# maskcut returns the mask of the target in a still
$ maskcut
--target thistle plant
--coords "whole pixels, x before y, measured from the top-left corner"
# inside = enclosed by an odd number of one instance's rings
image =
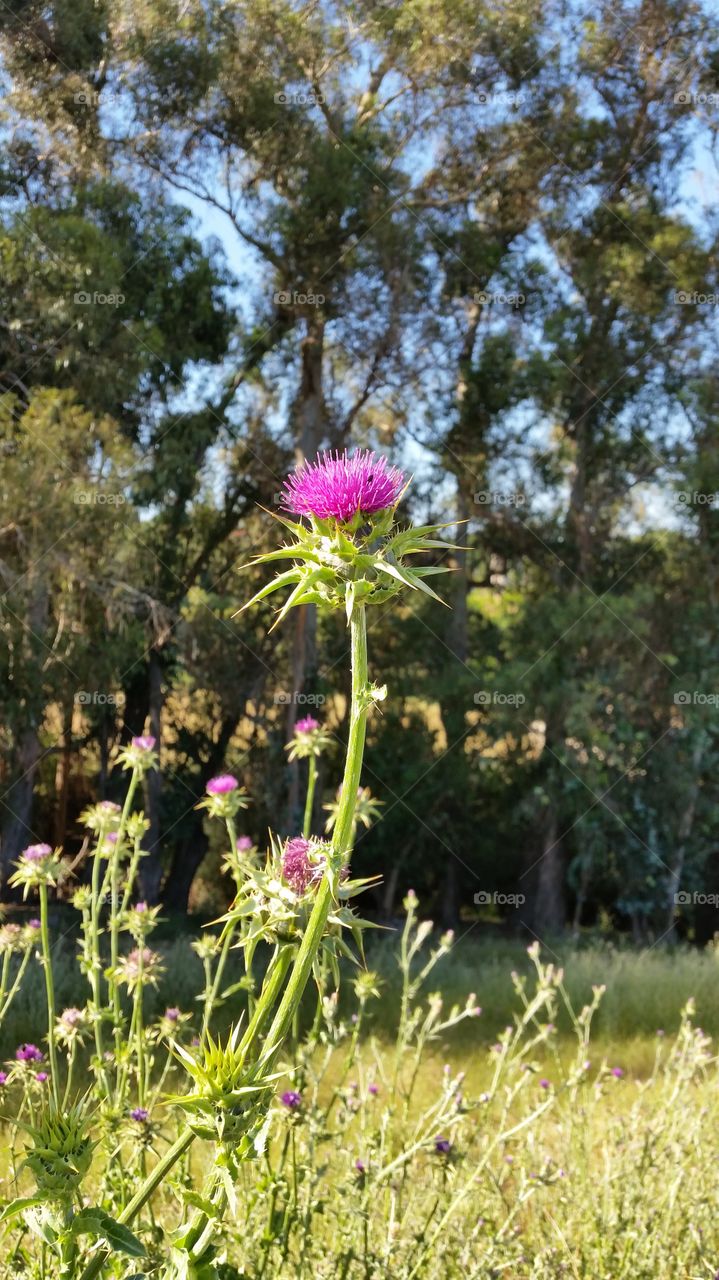
[[[402,473],[369,452],[322,456],[289,479],[279,520],[292,540],[255,560],[256,565],[289,558],[291,566],[269,582],[249,604],[258,602],[282,588],[291,588],[278,613],[276,626],[295,605],[342,609],[348,628],[352,679],[343,775],[324,835],[312,833],[318,762],[334,738],[327,727],[309,715],[298,721],[287,749],[290,760],[307,761],[307,791],[302,832],[272,835],[264,857],[249,836],[237,834],[237,817],[250,800],[234,773],[209,779],[200,807],[227,835],[222,867],[232,877],[233,901],[218,923],[195,945],[205,971],[201,1027],[192,1041],[192,1016],[170,1006],[155,1020],[149,1012],[151,998],[166,970],[151,938],[161,919],[161,907],[145,902],[136,890],[148,823],[135,804],[146,774],[159,765],[155,738],[142,733],[119,752],[118,763],[130,775],[123,805],[101,800],[82,815],[88,831],[87,863],[71,900],[81,917],[79,963],[88,985],[87,1003],[57,1011],[52,969],[48,893],[71,874],[68,860],[47,845],[28,846],[12,878],[41,903],[37,926],[0,928],[0,1013],[10,1001],[37,947],[45,976],[47,1063],[39,1045],[22,1045],[1,1086],[22,1084],[28,1146],[19,1176],[32,1174],[37,1182],[37,1197],[21,1197],[5,1208],[7,1220],[25,1214],[29,1226],[59,1258],[60,1274],[87,1280],[108,1273],[126,1275],[122,1256],[142,1257],[143,1272],[153,1273],[162,1251],[153,1207],[158,1190],[171,1178],[186,1218],[170,1235],[170,1270],[161,1274],[214,1280],[221,1262],[220,1241],[224,1216],[237,1207],[235,1187],[245,1163],[262,1159],[279,1088],[281,1107],[292,1113],[302,1104],[300,1091],[279,1084],[337,1027],[341,959],[363,962],[362,932],[368,925],[353,910],[352,901],[370,882],[351,878],[350,863],[358,821],[368,827],[380,806],[360,781],[368,716],[387,693],[368,678],[366,609],[393,597],[404,587],[435,595],[424,579],[440,569],[414,565],[412,557],[441,546],[435,526],[399,528],[396,509],[407,487]],[[202,1195],[196,1195],[187,1183],[191,1147],[197,1140],[212,1148]],[[212,1019],[239,989],[247,994],[247,1015],[224,1034],[215,1031]],[[300,1036],[300,1003],[313,976],[318,996],[312,1028],[304,1045]],[[75,1094],[78,1061],[90,1050],[92,1112]],[[376,990],[376,979],[362,969],[355,985],[362,1012]],[[246,976],[226,986],[228,959],[240,952]],[[151,1218],[141,1240],[128,1229],[147,1206]],[[252,972],[257,949],[263,949],[263,977],[258,986]],[[181,1084],[169,1095],[162,1088],[172,1072]],[[176,1138],[167,1135],[169,1117],[176,1117]]]

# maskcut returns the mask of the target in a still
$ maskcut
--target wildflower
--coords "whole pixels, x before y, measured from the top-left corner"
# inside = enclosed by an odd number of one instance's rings
[[[290,1111],[294,1111],[300,1108],[302,1101],[301,1094],[293,1090],[287,1090],[281,1094],[280,1099],[281,1103]]]
[[[47,1072],[42,1071],[35,1074],[35,1078],[36,1082],[41,1084],[47,1082],[49,1076]]]
[[[377,1096],[379,1092],[379,1086],[375,1083],[371,1083],[368,1087],[368,1093],[372,1096]]]
[[[347,522],[360,513],[368,515],[387,509],[396,503],[405,484],[405,477],[398,468],[388,465],[385,458],[368,450],[359,450],[354,455],[323,453],[313,464],[306,464],[296,470],[286,482],[282,504],[286,510],[295,514]]]
[[[156,767],[158,763],[158,757],[155,750],[156,740],[152,735],[142,735],[132,737],[129,745],[120,752],[119,757],[124,769],[130,769],[136,771],[139,775],[143,775],[148,771]]]
[[[285,748],[289,753],[288,760],[292,761],[311,757],[318,757],[332,744],[332,738],[325,728],[312,716],[306,716],[295,723],[293,736]]]
[[[13,923],[7,923],[0,927],[0,953],[12,952],[21,946],[24,932],[20,925]]]
[[[43,1061],[43,1053],[37,1046],[31,1043],[24,1043],[17,1048],[15,1056],[17,1061]]]
[[[310,886],[322,877],[326,863],[326,857],[319,843],[299,836],[286,842],[281,862],[282,875],[287,883],[298,896],[304,894]]]
[[[180,1010],[176,1007],[168,1007],[165,1011],[164,1016],[169,1022],[176,1023],[180,1016]]]
[[[68,1046],[75,1040],[82,1039],[82,1034],[86,1021],[86,1015],[84,1011],[76,1007],[68,1007],[61,1014],[57,1020],[57,1038]]]
[[[220,774],[207,781],[205,789],[206,794],[197,807],[207,810],[211,816],[226,819],[235,815],[238,810],[246,808],[248,803],[246,789],[240,786],[237,778],[230,774]]]
[[[366,1166],[364,1162],[359,1158],[354,1161],[354,1167],[358,1174],[363,1175],[366,1173]]]
[[[240,836],[237,840],[236,848],[238,853],[245,853],[251,851],[254,846],[252,839],[248,836]]]
[[[612,1076],[618,1079],[622,1078],[625,1074],[623,1069],[619,1066],[615,1066],[611,1072]]]
[[[41,927],[41,922],[39,918],[31,918],[28,922],[28,928],[34,930],[39,930]]]
[[[0,1071],[0,1087],[4,1086],[8,1080],[8,1073],[4,1071]]]
[[[51,856],[53,851],[50,845],[43,843],[30,845],[21,853],[20,857],[27,862],[36,863],[41,863]]]
[[[97,832],[101,832],[119,824],[121,813],[121,806],[112,801],[104,800],[88,807],[81,813],[80,820],[88,829]]]
[[[550,1082],[547,1078],[542,1078],[539,1082],[539,1087],[546,1090],[550,1088]]]
[[[149,1116],[149,1112],[143,1108],[139,1107],[131,1110],[130,1112],[130,1116],[132,1120],[138,1123],[147,1123]]]
[[[439,1136],[435,1141],[435,1152],[439,1155],[449,1155],[452,1148],[452,1144],[450,1140]]]
[[[238,780],[232,775],[227,774],[225,775],[219,775],[209,780],[206,786],[206,790],[209,795],[216,795],[229,793],[237,789],[239,785]]]
[[[142,948],[135,948],[120,960],[118,967],[118,980],[127,984],[131,991],[142,980],[155,986],[163,970],[161,958],[158,954],[147,947]]]

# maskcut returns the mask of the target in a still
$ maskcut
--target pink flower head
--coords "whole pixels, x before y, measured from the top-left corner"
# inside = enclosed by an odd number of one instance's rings
[[[309,856],[313,846],[311,842],[302,837],[296,837],[286,842],[282,858],[281,868],[283,877],[296,894],[303,894],[307,889],[322,873],[324,866],[324,861],[320,863],[313,862]]]
[[[173,1023],[177,1022],[180,1016],[180,1009],[176,1007],[168,1007],[165,1011],[164,1018]]]
[[[0,1087],[4,1086],[7,1082],[8,1078],[8,1073],[0,1070]]]
[[[134,911],[137,913],[143,914],[147,912],[148,908],[146,901],[138,901],[134,906]]]
[[[253,846],[253,842],[251,838],[247,836],[242,836],[237,839],[237,846],[236,844],[237,851],[241,853],[250,851]]]
[[[612,1076],[619,1079],[623,1077],[625,1073],[623,1069],[618,1066],[613,1067],[611,1072]]]
[[[149,1112],[144,1108],[138,1107],[130,1110],[130,1116],[132,1120],[138,1123],[147,1123],[149,1116]]]
[[[43,1057],[42,1051],[35,1045],[31,1043],[26,1043],[21,1045],[17,1048],[15,1056],[18,1061],[42,1061]]]
[[[139,735],[132,738],[131,743],[132,747],[140,750],[149,752],[153,750],[156,744],[156,739],[151,735]]]
[[[41,928],[41,921],[37,918],[31,918],[28,922],[28,927],[32,929],[36,930]]]
[[[238,785],[238,780],[231,774],[217,776],[209,780],[206,785],[206,790],[209,795],[220,795],[229,793],[237,789]]]
[[[47,1072],[42,1071],[35,1074],[35,1081],[41,1084],[46,1082],[50,1078]]]
[[[31,845],[24,849],[21,856],[26,862],[39,863],[44,861],[51,856],[53,851],[50,845],[43,843]]]
[[[308,716],[297,721],[295,725],[295,732],[297,733],[308,734],[319,728],[319,722],[311,716]]]
[[[405,482],[405,477],[399,469],[388,464],[385,458],[368,450],[359,450],[352,455],[326,452],[319,456],[314,463],[301,465],[286,481],[282,503],[285,509],[296,514],[343,521],[351,520],[358,512],[368,515],[395,505]]]
[[[297,1110],[301,1105],[302,1100],[301,1095],[299,1092],[292,1090],[287,1090],[281,1094],[280,1100],[285,1107],[292,1111]]]

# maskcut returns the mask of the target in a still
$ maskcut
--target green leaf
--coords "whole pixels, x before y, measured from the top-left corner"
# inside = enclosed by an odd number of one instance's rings
[[[35,1196],[16,1199],[5,1206],[0,1212],[0,1223],[8,1220],[24,1211],[26,1209],[31,1208],[43,1202],[43,1197],[39,1196]]]
[[[144,1246],[128,1227],[114,1219],[101,1209],[93,1207],[81,1209],[74,1217],[72,1227],[74,1234],[87,1234],[103,1238],[113,1251],[120,1252],[132,1257],[144,1257],[146,1252]]]

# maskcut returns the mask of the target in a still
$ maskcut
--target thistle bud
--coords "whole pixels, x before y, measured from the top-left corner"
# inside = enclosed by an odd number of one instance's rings
[[[83,1106],[74,1106],[61,1113],[54,1105],[50,1105],[38,1126],[26,1126],[30,1142],[26,1148],[25,1165],[33,1174],[40,1192],[51,1197],[74,1197],[90,1168],[94,1145],[88,1133],[88,1118]]]

